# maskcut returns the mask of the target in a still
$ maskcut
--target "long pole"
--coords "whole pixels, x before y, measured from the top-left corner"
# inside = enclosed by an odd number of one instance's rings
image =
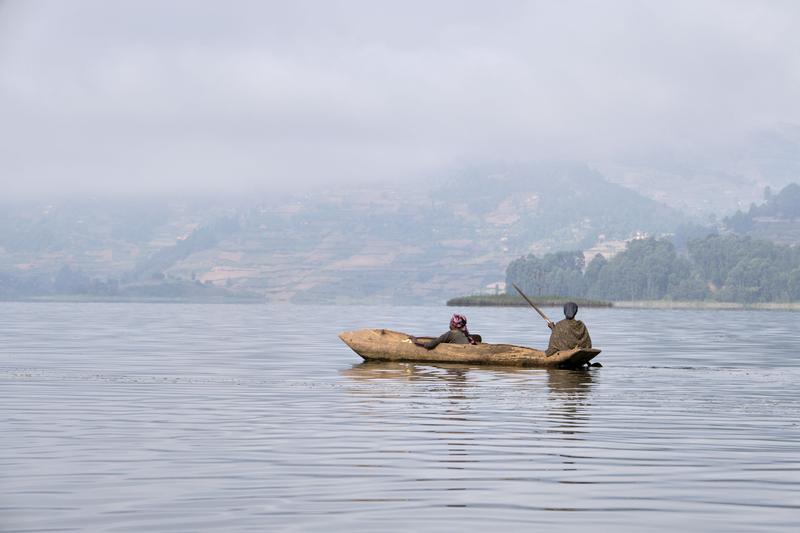
[[[542,318],[550,324],[554,323],[532,302],[516,284],[512,283],[512,285],[516,290],[526,301]]]

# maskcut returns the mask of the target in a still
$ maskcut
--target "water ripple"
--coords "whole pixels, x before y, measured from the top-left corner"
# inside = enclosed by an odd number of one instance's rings
[[[441,531],[485,529],[571,531],[584,528],[625,531],[794,531],[800,505],[800,410],[796,313],[608,310],[581,310],[602,353],[603,368],[581,371],[363,363],[336,338],[337,332],[370,324],[432,335],[447,318],[448,309],[434,307],[392,308],[199,305],[30,304],[0,304],[0,418],[3,424],[0,460],[0,528],[4,531]],[[474,309],[469,322],[489,340],[544,346],[547,332],[526,309]],[[757,339],[747,332],[760,323]]]

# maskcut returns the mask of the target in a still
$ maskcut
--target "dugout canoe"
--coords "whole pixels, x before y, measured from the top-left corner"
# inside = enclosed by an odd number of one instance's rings
[[[520,367],[548,367],[577,368],[585,365],[602,351],[598,349],[587,349],[579,348],[563,351],[547,356],[545,352],[528,347],[506,344],[493,344],[483,343],[476,345],[441,344],[431,351],[412,343],[408,334],[385,329],[364,329],[355,331],[344,332],[339,335],[340,339],[365,360],[370,361],[422,362],[437,363],[450,363],[515,366]],[[429,340],[420,336],[420,340]]]

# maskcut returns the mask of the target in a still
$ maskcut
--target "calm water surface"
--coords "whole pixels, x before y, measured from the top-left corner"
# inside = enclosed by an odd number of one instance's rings
[[[379,326],[427,335],[444,332],[452,309],[441,307],[309,307],[241,305],[57,304],[1,303],[0,308],[0,530],[5,531],[474,531],[496,530],[601,531],[796,531],[800,520],[800,314],[788,312],[581,309],[605,367],[579,371],[364,363],[335,336],[341,330]],[[548,330],[532,311],[519,309],[466,309],[472,330],[488,341],[545,346]]]

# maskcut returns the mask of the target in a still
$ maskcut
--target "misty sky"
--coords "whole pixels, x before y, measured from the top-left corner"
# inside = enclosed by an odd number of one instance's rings
[[[592,162],[656,156],[660,153],[721,152],[740,146],[752,132],[800,121],[800,2],[686,1],[504,2],[344,2],[80,1],[0,0],[0,180],[6,195],[32,195],[47,190],[84,192],[172,192],[188,187],[201,190],[295,188],[350,181],[395,181],[435,174],[467,161],[566,158]]]

